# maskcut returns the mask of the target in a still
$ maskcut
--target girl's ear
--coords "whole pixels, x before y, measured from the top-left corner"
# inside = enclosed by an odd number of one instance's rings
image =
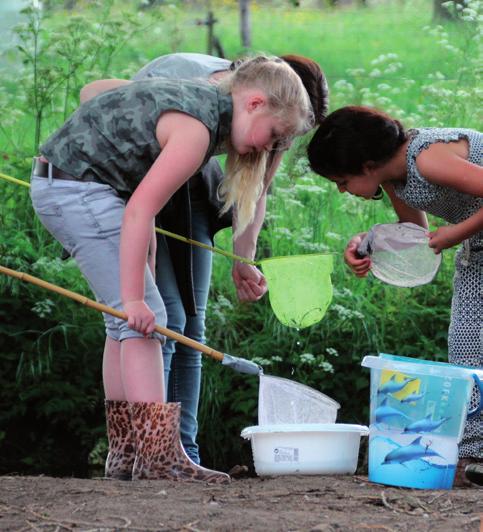
[[[267,102],[266,96],[260,91],[256,91],[249,95],[246,101],[246,108],[248,112],[252,112],[258,110],[264,106]]]
[[[370,174],[379,166],[373,161],[372,160],[365,162],[363,165],[363,170],[364,174]]]

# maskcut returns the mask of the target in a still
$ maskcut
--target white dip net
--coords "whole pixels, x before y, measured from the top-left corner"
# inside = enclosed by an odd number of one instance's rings
[[[369,255],[371,259],[371,271],[378,278],[384,282],[401,287],[412,287],[421,285],[431,282],[438,271],[441,261],[441,254],[437,254],[428,246],[429,240],[426,229],[412,223],[396,223],[394,224],[377,224],[372,227],[358,247],[358,253],[363,256]]]

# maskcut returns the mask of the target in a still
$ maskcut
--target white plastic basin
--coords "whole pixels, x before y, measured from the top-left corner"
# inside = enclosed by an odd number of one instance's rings
[[[300,474],[312,475],[323,474],[354,474],[357,466],[361,436],[369,433],[368,427],[359,425],[335,424],[296,424],[253,426],[245,428],[241,433],[242,437],[251,441],[255,470],[258,476]]]

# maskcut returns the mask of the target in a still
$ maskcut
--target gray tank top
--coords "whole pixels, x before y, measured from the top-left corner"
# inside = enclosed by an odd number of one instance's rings
[[[429,182],[419,172],[416,165],[416,157],[425,149],[437,142],[450,142],[467,139],[469,147],[469,155],[468,160],[474,164],[482,166],[483,134],[475,130],[459,128],[423,128],[410,130],[410,142],[407,149],[407,180],[405,184],[396,183],[394,187],[396,195],[406,203],[411,206],[429,213],[441,218],[452,224],[456,224],[468,218],[483,207],[483,198],[463,193],[451,188],[442,186]],[[471,249],[483,249],[483,232],[479,232],[469,239]]]
[[[217,72],[228,70],[231,64],[231,61],[213,56],[195,53],[174,53],[156,58],[138,71],[132,79],[138,80],[155,77],[163,77],[171,79],[193,79],[198,78],[203,79],[207,79],[213,74]]]
[[[210,144],[202,164],[206,163],[212,155],[217,154],[230,133],[232,114],[232,97],[220,92],[216,86],[200,81],[172,80],[156,78],[136,82],[105,92],[86,102],[40,147],[40,151],[53,165],[82,180],[93,179],[110,185],[122,195],[131,195],[161,151],[155,133],[157,123],[162,112],[172,110],[181,111],[201,121],[210,132]]]

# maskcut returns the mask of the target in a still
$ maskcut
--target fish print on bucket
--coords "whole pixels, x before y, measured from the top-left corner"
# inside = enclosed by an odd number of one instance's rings
[[[408,420],[410,420],[410,418],[398,409],[391,407],[388,403],[388,398],[386,397],[376,409],[375,413],[375,417],[376,423],[384,423],[397,418]]]
[[[420,433],[431,432],[437,429],[444,423],[452,418],[449,417],[443,417],[439,419],[435,420],[432,419],[432,415],[428,414],[426,417],[411,424],[404,428],[404,433]]]
[[[399,373],[387,372],[383,372],[381,379],[381,384],[378,390],[378,394],[395,394],[405,389],[407,385],[411,382],[417,381],[417,378],[407,377]],[[386,375],[390,373],[390,377],[386,380]],[[408,391],[406,388],[406,394]]]
[[[412,393],[401,399],[400,398],[400,402],[404,404],[405,403],[414,403],[420,399],[422,399],[423,398],[425,394],[423,393]]]
[[[387,454],[382,465],[389,464],[403,464],[410,461],[428,458],[434,456],[445,459],[432,449],[430,449],[432,441],[424,445],[421,443],[422,437],[420,436],[408,445],[399,447],[395,449]]]
[[[453,482],[458,456],[458,443],[461,439],[468,409],[472,380],[465,372],[447,365],[434,367],[432,365],[399,361],[399,359],[412,360],[407,357],[400,357],[396,360],[367,356],[362,365],[371,368],[370,417],[369,461],[369,480],[389,485],[428,489],[451,489]]]

